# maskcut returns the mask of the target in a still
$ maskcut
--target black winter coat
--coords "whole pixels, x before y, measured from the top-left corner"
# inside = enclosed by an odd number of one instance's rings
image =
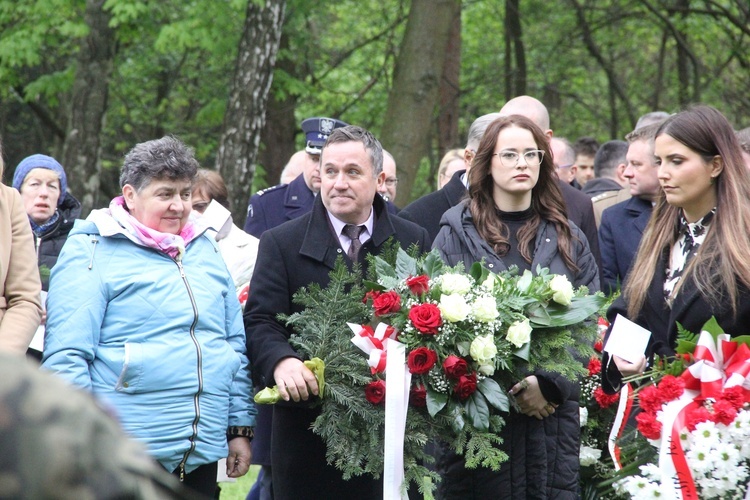
[[[663,293],[664,278],[668,253],[667,251],[659,261],[643,307],[638,317],[633,321],[652,332],[645,354],[651,367],[654,355],[663,356],[672,356],[677,342],[677,322],[690,332],[697,333],[713,315],[726,333],[732,336],[747,335],[750,323],[750,291],[741,286],[736,316],[733,314],[727,301],[722,301],[720,307],[712,307],[705,297],[699,292],[692,280],[688,279],[681,287],[670,309],[666,304]],[[621,388],[621,375],[605,351],[602,358],[602,384],[605,392],[612,394]],[[627,305],[621,295],[610,307],[607,313],[608,320],[613,323],[618,314],[627,317]]]
[[[316,283],[323,287],[328,284],[330,271],[334,268],[336,259],[341,256],[351,265],[330,225],[325,208],[319,196],[315,198],[311,212],[265,232],[261,238],[255,270],[250,287],[252,291],[247,302],[244,317],[249,353],[255,386],[274,386],[273,372],[278,362],[287,357],[301,357],[287,341],[293,331],[277,320],[277,314],[290,314],[301,310],[300,305],[292,303],[292,295],[301,288]],[[339,471],[326,463],[324,442],[309,429],[320,410],[307,408],[305,404],[274,404],[271,443],[271,456],[274,496],[277,500],[294,499],[378,499],[382,497],[382,482],[363,476],[344,481]],[[371,239],[363,243],[358,259],[363,265],[367,254],[379,254],[389,238],[394,237],[405,250],[414,242],[422,252],[429,250],[430,240],[426,231],[417,225],[388,214],[385,202],[377,195],[373,204],[376,216]]]
[[[48,228],[40,235],[34,234],[34,239],[38,262],[39,267],[46,266],[50,271],[57,261],[61,250],[76,219],[80,217],[81,211],[81,205],[79,201],[68,192],[62,204],[58,207],[59,217],[56,223]],[[42,289],[47,292],[49,284],[49,273],[42,281]]]
[[[500,434],[504,441],[501,447],[510,457],[497,472],[479,467],[473,470],[465,469],[463,458],[446,449],[439,459],[437,468],[443,479],[438,488],[439,497],[446,500],[455,498],[470,499],[500,498],[519,499],[578,499],[580,430],[579,419],[579,385],[557,374],[539,372],[534,374],[539,378],[545,398],[559,405],[554,414],[541,420],[516,413],[507,416],[505,426]],[[468,206],[464,203],[446,212],[441,222],[441,230],[433,245],[450,266],[462,261],[467,268],[484,257],[487,265],[496,272],[508,269],[503,261],[480,236],[475,227]],[[536,269],[538,265],[549,268],[552,273],[566,275],[575,287],[587,285],[592,293],[599,290],[598,270],[583,233],[571,222],[572,235],[579,240],[574,246],[573,257],[580,270],[576,274],[567,269],[557,249],[557,235],[554,225],[542,222],[537,232],[532,269]]]

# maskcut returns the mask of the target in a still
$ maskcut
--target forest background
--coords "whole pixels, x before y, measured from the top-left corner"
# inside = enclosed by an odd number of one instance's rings
[[[641,114],[655,110],[675,112],[694,102],[717,106],[738,129],[750,126],[750,2],[744,0],[339,0],[335,2],[297,0],[0,0],[0,127],[6,163],[6,182],[21,159],[36,152],[54,156],[66,167],[70,191],[84,203],[84,216],[117,194],[119,169],[124,154],[136,143],[173,133],[193,147],[202,166],[219,170],[227,181],[236,222],[242,225],[249,195],[276,182],[288,158],[305,143],[298,123],[310,116],[329,116],[370,129],[398,161],[398,206],[433,190],[439,161],[448,149],[464,146],[469,125],[477,116],[496,111],[511,97],[528,93],[547,105],[555,135],[574,139],[587,134],[601,141],[624,138]]]

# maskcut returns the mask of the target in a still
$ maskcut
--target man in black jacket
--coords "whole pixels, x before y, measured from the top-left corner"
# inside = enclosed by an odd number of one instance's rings
[[[271,450],[274,496],[276,500],[307,498],[368,499],[382,497],[382,483],[366,476],[344,481],[339,471],[326,463],[324,442],[309,429],[319,411],[297,402],[307,400],[319,392],[315,377],[303,364],[300,356],[287,341],[293,331],[277,320],[277,314],[290,314],[301,310],[300,306],[292,303],[292,295],[302,287],[315,283],[325,288],[336,260],[341,256],[350,267],[355,261],[365,265],[365,255],[381,253],[387,240],[394,238],[405,249],[414,243],[423,251],[429,250],[431,241],[426,231],[413,223],[389,215],[385,203],[376,190],[384,182],[382,146],[370,133],[358,127],[348,126],[333,131],[324,145],[321,156],[321,189],[310,213],[265,232],[261,238],[258,258],[244,317],[255,385],[278,386],[284,402],[274,406]],[[356,227],[357,237],[350,226]]]

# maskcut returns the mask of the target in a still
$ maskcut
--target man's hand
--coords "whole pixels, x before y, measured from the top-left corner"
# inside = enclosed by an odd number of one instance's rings
[[[646,361],[645,355],[641,355],[641,358],[637,362],[633,363],[629,362],[618,356],[614,355],[612,357],[615,364],[617,368],[623,377],[626,377],[638,374],[643,373],[646,367],[647,362]]]
[[[227,468],[226,473],[228,477],[235,478],[245,475],[248,471],[251,459],[251,449],[250,440],[246,437],[238,436],[228,440],[229,451],[226,462]]]
[[[312,371],[305,366],[302,361],[296,358],[290,357],[282,360],[277,364],[274,370],[274,379],[280,395],[286,402],[291,399],[296,402],[309,399],[310,395],[318,395],[318,386],[316,378]]]

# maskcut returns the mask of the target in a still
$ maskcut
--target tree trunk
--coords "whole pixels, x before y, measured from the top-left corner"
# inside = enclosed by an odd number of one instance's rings
[[[403,40],[395,68],[393,85],[389,93],[387,109],[380,138],[384,146],[395,158],[399,173],[399,186],[396,204],[402,207],[408,202],[418,167],[429,147],[430,131],[439,97],[438,93],[445,59],[445,53],[456,7],[460,0],[413,0],[411,6]]]
[[[438,163],[448,150],[462,146],[462,141],[458,134],[458,120],[460,112],[460,87],[461,45],[461,8],[460,3],[456,3],[456,10],[454,14],[449,38],[445,52],[445,58],[439,93],[440,99],[440,112],[438,118]]]
[[[254,173],[261,133],[264,125],[267,99],[273,76],[273,69],[280,39],[286,0],[267,0],[264,7],[259,7],[255,1],[248,1],[244,31],[239,43],[236,66],[224,119],[223,128],[217,153],[216,169],[222,174],[228,188],[233,217],[237,224],[243,224]]]
[[[506,83],[506,101],[520,95],[524,95],[527,93],[526,88],[527,72],[525,56],[525,49],[522,38],[522,30],[519,0],[506,0],[505,5],[505,54],[506,58],[505,65],[506,73],[505,77]]]
[[[100,136],[107,107],[109,80],[112,69],[116,43],[113,31],[109,27],[110,14],[103,9],[106,0],[86,0],[85,20],[90,32],[82,41],[76,64],[76,74],[72,89],[70,115],[62,157],[62,163],[66,170],[69,186],[83,186],[83,192],[73,193],[82,203],[82,217],[86,217],[91,209],[99,207],[105,200],[100,200]]]
[[[295,114],[297,95],[285,91],[285,96],[280,100],[274,93],[272,87],[267,106],[266,115],[266,122],[261,135],[261,140],[264,147],[259,154],[259,162],[263,167],[266,174],[265,180],[268,186],[279,184],[280,174],[291,156],[296,152],[295,143],[295,136],[297,129]],[[292,60],[288,57],[277,60],[276,68],[283,70],[290,75],[297,76],[297,70]],[[280,44],[280,51],[289,50],[289,36],[282,32]]]

